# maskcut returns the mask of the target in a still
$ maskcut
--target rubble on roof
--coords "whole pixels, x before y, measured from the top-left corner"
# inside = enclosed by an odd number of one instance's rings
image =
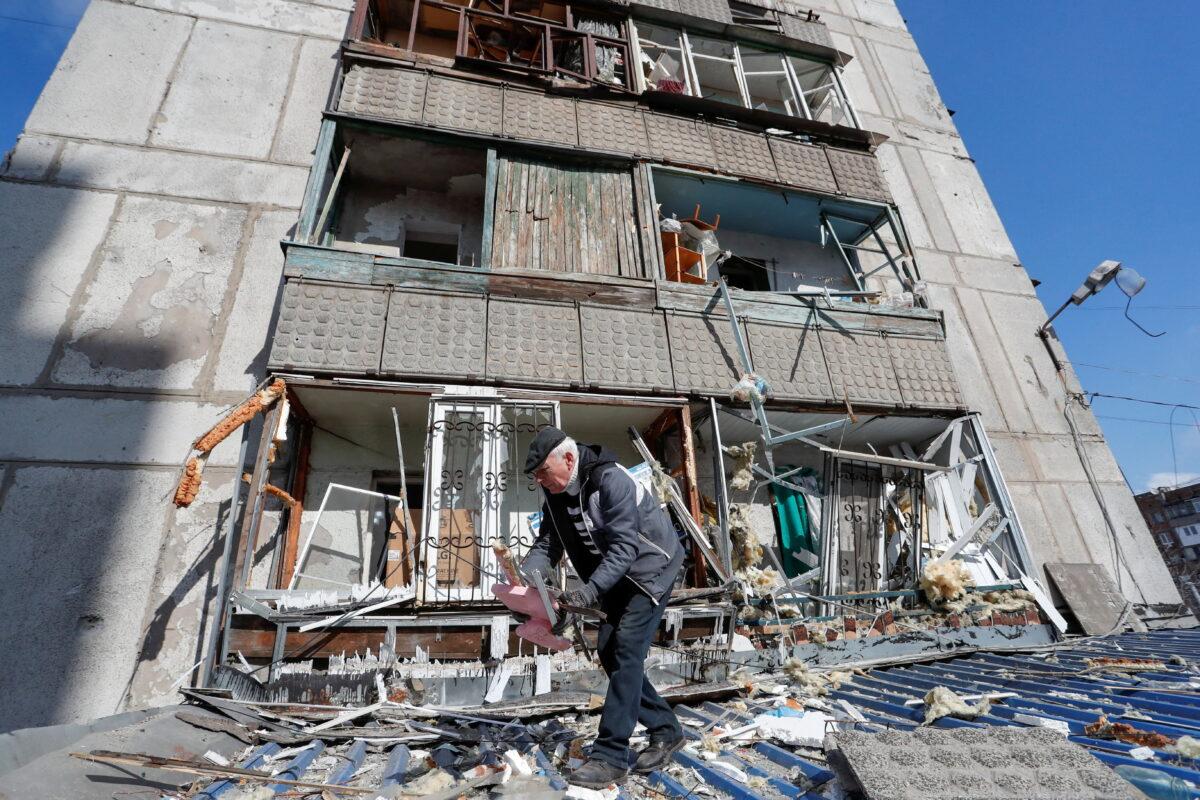
[[[300,796],[386,798],[697,798],[839,798],[854,796],[875,799],[919,797],[1090,798],[1193,797],[1200,775],[1192,735],[1200,702],[1200,631],[1163,631],[1077,639],[1037,648],[984,652],[949,659],[941,652],[910,663],[847,671],[788,662],[780,671],[757,664],[744,684],[684,682],[671,694],[688,742],[668,767],[599,791],[570,786],[565,776],[583,758],[598,723],[598,696],[552,692],[536,698],[457,708],[376,697],[367,707],[236,701],[218,692],[190,693],[196,708],[166,714],[154,723],[155,735],[95,734],[0,775],[0,795],[9,796],[39,771],[73,775],[69,795],[58,793],[50,775],[44,797],[85,800],[153,787],[164,798]],[[961,698],[989,697],[997,701],[969,720],[950,714],[925,725],[925,699],[940,689]],[[1089,660],[1120,657],[1135,652],[1147,661],[1147,671],[1105,672],[1089,668]],[[386,691],[403,683],[399,670],[385,671]],[[1128,730],[1141,732],[1137,743],[1124,740]],[[1167,653],[1179,655],[1184,663],[1167,663]],[[72,760],[87,768],[63,767]]]

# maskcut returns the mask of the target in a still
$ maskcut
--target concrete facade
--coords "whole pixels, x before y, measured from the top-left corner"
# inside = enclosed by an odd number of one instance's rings
[[[224,407],[241,399],[264,375],[283,260],[277,244],[296,222],[351,0],[93,0],[0,177],[0,282],[0,535],[9,543],[0,570],[7,615],[4,625],[0,730],[76,720],[169,700],[198,661],[215,587],[213,574],[238,464],[236,441],[225,442],[212,459],[203,494],[192,508],[178,512],[169,505],[170,489],[189,444]],[[1107,569],[1133,604],[1178,604],[1179,597],[1090,411],[1072,396],[1079,384],[1068,368],[1064,387],[1034,331],[1046,317],[897,7],[882,0],[810,0],[839,48],[854,56],[843,77],[865,128],[890,136],[877,155],[913,242],[933,307],[945,312],[950,354],[969,408],[982,412],[1038,562],[1092,560]]]

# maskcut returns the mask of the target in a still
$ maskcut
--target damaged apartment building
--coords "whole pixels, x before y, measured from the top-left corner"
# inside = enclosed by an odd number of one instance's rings
[[[530,438],[545,424],[613,450],[669,507],[689,556],[652,654],[654,675],[677,688],[729,680],[737,663],[780,669],[916,657],[933,652],[1051,644],[1067,634],[1175,624],[1181,603],[1057,339],[1036,336],[1046,317],[897,9],[883,0],[589,0],[370,0],[257,4],[94,0],[33,114],[0,182],[14,245],[6,280],[25,304],[8,314],[0,469],[0,527],[14,540],[0,573],[29,613],[4,620],[5,728],[74,721],[176,700],[181,686],[292,703],[363,705],[382,695],[458,707],[598,688],[592,625],[577,625],[572,649],[557,653],[524,638],[495,590],[538,533],[540,494],[520,469]]]

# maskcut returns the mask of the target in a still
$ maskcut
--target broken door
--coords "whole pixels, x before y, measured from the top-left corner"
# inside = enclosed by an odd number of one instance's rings
[[[558,405],[554,402],[513,401],[500,398],[442,398],[436,399],[431,407],[426,502],[421,551],[424,602],[478,601],[491,599],[490,588],[498,571],[492,546],[505,544],[519,560],[529,548],[536,532],[541,499],[534,483],[522,470],[529,443],[540,428],[558,423]]]

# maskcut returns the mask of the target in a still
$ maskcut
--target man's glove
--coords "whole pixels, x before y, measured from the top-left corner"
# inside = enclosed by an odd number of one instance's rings
[[[561,598],[562,602],[571,606],[587,608],[593,608],[597,606],[598,602],[598,597],[596,592],[590,583],[585,583],[576,589],[564,592]]]

